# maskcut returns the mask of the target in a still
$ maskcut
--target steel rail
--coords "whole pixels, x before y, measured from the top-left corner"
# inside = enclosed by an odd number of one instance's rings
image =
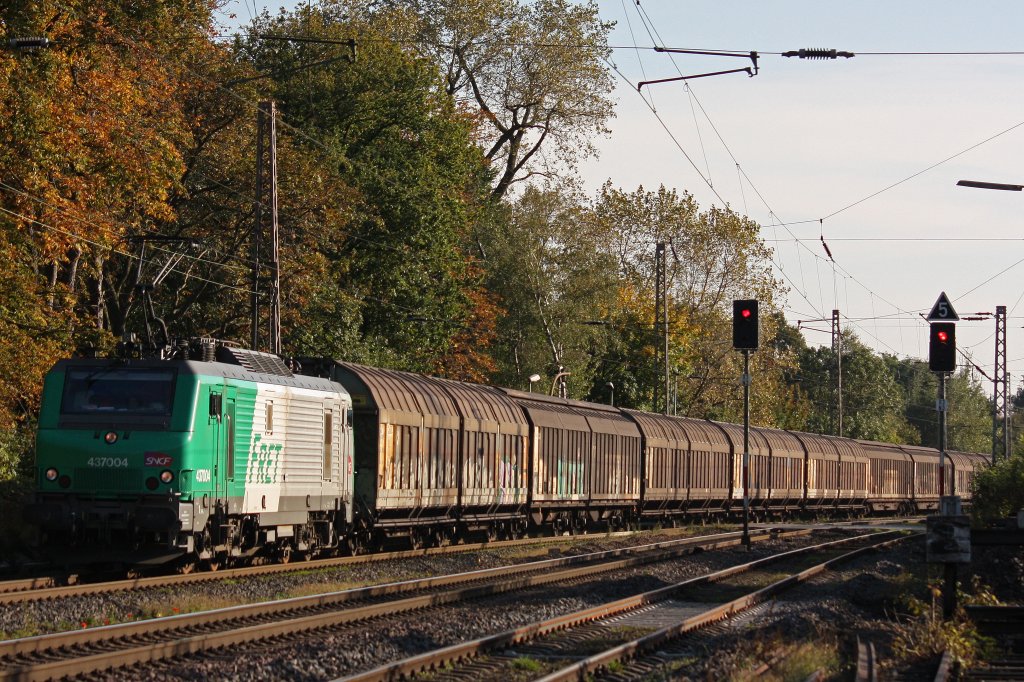
[[[156,576],[90,583],[77,583],[69,585],[53,585],[57,581],[51,577],[32,578],[0,582],[0,605],[20,602],[55,599],[71,596],[163,587],[320,569],[359,564],[483,550],[516,547],[528,547],[534,544],[551,544],[630,536],[636,535],[632,530],[615,533],[548,537],[466,544],[432,548],[301,561],[284,564],[270,564],[196,573]],[[667,529],[659,532],[672,533],[673,529]]]
[[[309,560],[269,564],[195,573],[144,577],[90,583],[81,581],[81,574],[72,574],[72,582],[61,585],[61,578],[50,575],[0,581],[0,605],[39,600],[47,600],[79,595],[173,586],[256,576],[270,575],[382,561],[440,555],[492,549],[523,547],[538,545],[635,536],[637,531],[618,531],[610,533],[598,533],[569,536],[555,536],[473,543],[421,549]],[[842,527],[857,525],[856,521],[797,524],[752,524],[752,528],[776,529]],[[859,522],[865,525],[892,523],[893,519],[873,519]],[[656,532],[671,534],[687,530],[666,528]]]
[[[856,549],[778,581],[756,591],[689,618],[676,625],[668,627],[590,657],[541,678],[536,682],[560,682],[583,679],[583,675],[594,673],[613,663],[629,659],[653,649],[662,643],[687,632],[735,615],[774,596],[799,585],[836,565],[871,551],[900,542],[910,536],[903,536],[888,540],[881,539],[897,532],[888,531],[872,535],[882,541]],[[859,536],[846,542],[851,542],[871,536]],[[827,544],[835,546],[845,542],[839,541]]]
[[[953,671],[954,665],[954,659],[952,653],[947,649],[943,654],[936,672],[933,682],[948,682]]]
[[[876,654],[873,643],[862,641],[857,637],[857,663],[855,677],[855,682],[877,682],[878,678]]]
[[[392,614],[574,579],[672,558],[691,552],[694,547],[715,548],[740,544],[740,532],[668,541],[645,546],[645,552],[634,547],[417,580],[202,612],[0,642],[0,659],[11,661],[0,673],[0,680],[41,680],[100,671],[247,642],[322,628]],[[500,577],[505,580],[341,610],[335,608],[353,600],[477,582]],[[59,657],[64,660],[18,664],[11,660],[18,656]],[[74,657],[73,647],[117,647],[87,656]],[[138,647],[143,638],[170,637],[171,641],[149,643]],[[270,623],[247,624],[250,619],[274,617],[282,618]],[[328,612],[300,615],[311,609],[333,609]],[[767,539],[775,535],[764,530],[757,539]],[[806,535],[808,531],[792,531],[784,536]],[[218,632],[210,631],[217,626],[228,628]],[[200,627],[203,634],[192,634]]]
[[[721,570],[710,574],[573,613],[556,617],[498,634],[462,643],[381,666],[375,669],[343,678],[347,682],[374,682],[399,680],[461,660],[465,660],[492,651],[523,643],[545,635],[609,617],[667,599],[682,589],[713,582],[794,557],[847,544],[868,538],[882,539],[894,535],[896,530],[864,535],[793,550]],[[733,612],[733,604],[740,602],[742,598],[702,614],[714,614],[706,622],[717,620]],[[557,677],[551,679],[581,680],[591,669],[578,669],[574,666],[566,677]],[[843,556],[850,557],[880,545],[874,545]],[[687,620],[696,622],[702,615]]]
[[[39,576],[29,578],[0,581],[0,597],[8,593],[16,593],[41,590],[53,587],[57,584],[58,579],[53,576]]]

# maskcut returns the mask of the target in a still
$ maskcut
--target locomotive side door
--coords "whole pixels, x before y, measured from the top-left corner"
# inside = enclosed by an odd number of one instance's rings
[[[217,468],[219,475],[215,476],[218,498],[223,497],[225,501],[225,508],[230,510],[230,499],[238,494],[236,490],[236,483],[238,463],[236,457],[236,442],[235,397],[227,392],[224,399],[224,408],[221,428],[222,432],[220,440],[222,446],[219,450]]]
[[[217,387],[210,390],[212,440],[209,457],[204,466],[198,466],[195,473],[197,486],[209,490],[215,505],[222,507],[227,512],[227,501],[230,494],[229,488],[235,477],[235,403],[234,392],[226,387]]]

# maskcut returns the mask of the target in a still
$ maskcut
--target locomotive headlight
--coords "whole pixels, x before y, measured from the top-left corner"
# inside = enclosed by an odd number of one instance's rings
[[[53,467],[49,467],[45,472],[45,476],[46,480],[52,482],[58,480],[59,473],[57,469]]]
[[[118,436],[116,432],[110,431],[105,434],[104,439],[107,444],[113,444],[117,442]]]
[[[160,474],[160,481],[165,484],[170,484],[174,479],[174,474],[169,470],[163,470]]]

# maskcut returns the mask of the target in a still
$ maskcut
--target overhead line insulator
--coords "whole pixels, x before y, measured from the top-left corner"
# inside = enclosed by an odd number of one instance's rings
[[[11,50],[31,50],[49,48],[52,44],[47,37],[37,36],[35,37],[21,37],[11,38],[7,40],[7,47]]]
[[[782,57],[797,57],[801,59],[837,59],[838,57],[851,58],[855,56],[854,53],[846,51],[837,51],[836,49],[814,48],[800,48],[802,49],[782,53]]]

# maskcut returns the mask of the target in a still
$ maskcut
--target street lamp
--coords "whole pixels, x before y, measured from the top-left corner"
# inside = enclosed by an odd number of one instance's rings
[[[534,383],[540,380],[540,374],[533,374],[528,377],[529,381],[529,392],[532,393],[532,388]]]
[[[1009,457],[1011,448],[1010,430],[1011,426],[1011,411],[1008,393],[1009,379],[1006,369],[1006,306],[996,306],[995,356],[993,386],[993,427],[992,462],[996,461],[997,452],[1001,445],[1004,457]],[[1024,190],[1024,185],[967,180],[958,180],[957,186],[1019,192]],[[1000,433],[1000,420],[1002,424],[1002,433]]]
[[[558,372],[553,379],[551,389],[549,395],[554,396],[556,387],[559,389],[559,397],[564,398],[566,397],[566,377],[570,376],[571,372],[564,371],[564,366],[558,366]]]
[[[1020,191],[1024,190],[1024,185],[997,183],[967,180],[959,180],[956,185],[967,187],[1011,191]]]

